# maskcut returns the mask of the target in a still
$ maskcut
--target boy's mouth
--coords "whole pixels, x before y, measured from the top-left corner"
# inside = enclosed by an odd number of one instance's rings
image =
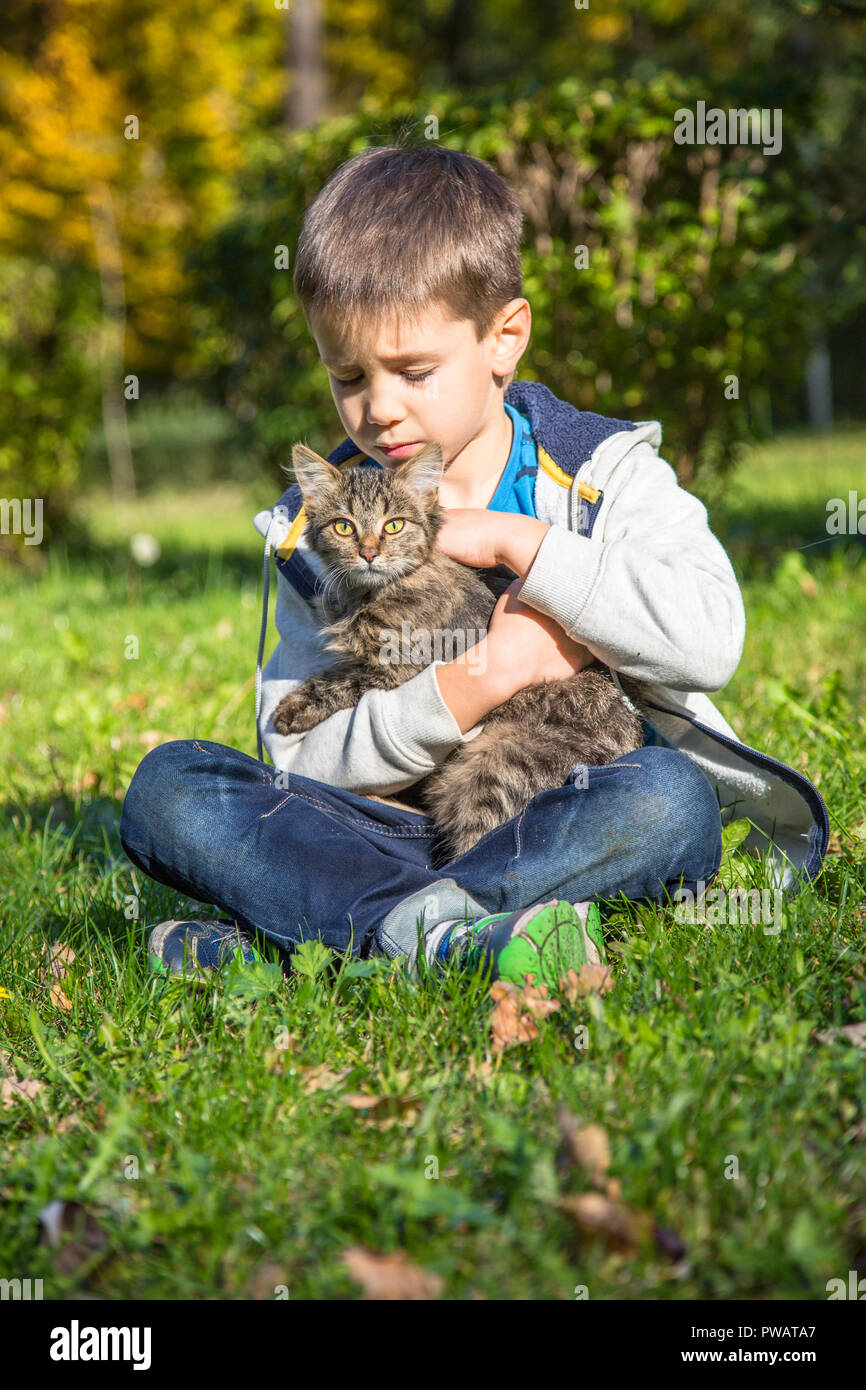
[[[422,446],[420,441],[396,444],[390,446],[382,444],[375,446],[378,448],[390,458],[404,457],[417,450]]]

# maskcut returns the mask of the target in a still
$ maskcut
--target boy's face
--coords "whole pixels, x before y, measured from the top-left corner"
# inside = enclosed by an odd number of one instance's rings
[[[416,452],[422,444],[439,441],[446,466],[473,440],[500,432],[504,418],[502,380],[515,370],[529,337],[530,313],[526,299],[515,299],[499,314],[488,336],[479,343],[472,321],[455,319],[435,305],[417,321],[384,323],[361,342],[351,342],[338,323],[313,314],[310,324],[321,358],[329,372],[332,395],[347,435],[366,454],[387,467]],[[388,451],[386,445],[404,445],[402,449]]]

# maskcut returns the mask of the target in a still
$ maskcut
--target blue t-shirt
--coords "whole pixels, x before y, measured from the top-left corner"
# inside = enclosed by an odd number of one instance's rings
[[[535,517],[534,492],[538,463],[537,452],[529,420],[506,402],[505,409],[512,421],[513,427],[512,447],[502,475],[487,509],[502,512],[522,514]]]

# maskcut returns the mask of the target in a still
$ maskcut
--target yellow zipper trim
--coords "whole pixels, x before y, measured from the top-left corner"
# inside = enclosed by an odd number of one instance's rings
[[[541,445],[537,445],[537,452],[539,464],[548,475],[561,485],[570,489],[575,480],[564,472],[553,460],[547,452]],[[596,502],[601,495],[600,491],[582,481],[578,483],[578,496],[591,503]]]
[[[305,526],[307,519],[304,507],[302,505],[283,541],[277,548],[276,554],[281,558],[286,559],[290,557]]]

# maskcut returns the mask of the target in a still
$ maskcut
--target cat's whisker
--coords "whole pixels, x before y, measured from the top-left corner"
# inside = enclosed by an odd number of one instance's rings
[[[341,596],[339,591],[343,586],[349,574],[349,568],[342,563],[331,567],[327,576],[322,596],[324,603],[329,604],[333,592],[336,604],[339,606]]]

